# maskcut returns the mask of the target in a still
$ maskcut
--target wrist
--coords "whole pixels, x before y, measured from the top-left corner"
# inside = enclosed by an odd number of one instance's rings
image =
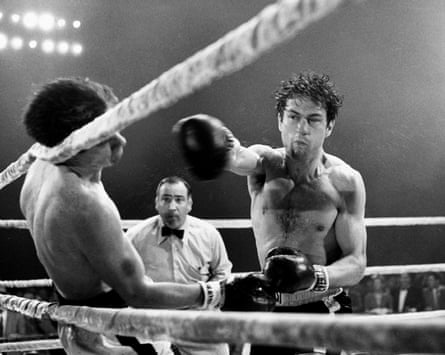
[[[313,265],[314,271],[315,280],[313,285],[311,286],[310,290],[314,292],[320,292],[318,293],[326,292],[329,288],[329,278],[328,274],[327,269],[325,266],[319,265]]]
[[[205,282],[199,281],[198,284],[200,285],[202,294],[202,305],[198,308],[207,310],[212,309],[216,309],[221,307],[224,303],[224,283],[221,281],[215,281]]]

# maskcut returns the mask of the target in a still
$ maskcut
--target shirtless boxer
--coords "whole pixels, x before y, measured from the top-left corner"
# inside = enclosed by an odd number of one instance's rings
[[[251,218],[260,265],[275,287],[281,293],[276,312],[311,312],[324,313],[329,311],[325,303],[333,304],[331,299],[299,306],[293,292],[300,290],[308,290],[321,293],[333,288],[355,285],[363,276],[366,264],[366,232],[364,219],[365,205],[365,188],[361,175],[344,161],[324,151],[323,146],[325,139],[331,135],[342,100],[327,76],[311,72],[301,74],[283,82],[275,94],[278,125],[281,136],[283,147],[275,148],[265,145],[253,145],[245,148],[218,119],[202,115],[193,116],[179,121],[174,130],[178,133],[185,157],[194,173],[201,179],[216,178],[224,169],[247,177],[249,194],[251,198]],[[296,350],[252,347],[252,354],[294,354]],[[335,305],[343,312],[350,312],[350,302],[343,293],[336,297]]]
[[[267,292],[267,286],[260,275],[254,274],[222,283],[214,282],[190,284],[164,283],[153,283],[145,274],[143,263],[130,241],[123,236],[120,217],[116,206],[105,191],[101,181],[102,170],[118,162],[122,155],[125,139],[118,133],[105,141],[76,155],[62,163],[56,165],[37,159],[29,169],[21,192],[20,205],[31,232],[39,259],[54,283],[61,304],[82,305],[97,307],[138,307],[157,308],[220,307],[225,300],[224,306],[234,310],[245,302],[254,309],[257,304],[261,307],[273,305],[273,301]],[[117,103],[117,99],[107,86],[85,79],[59,79],[45,85],[35,95],[24,113],[24,121],[28,134],[38,142],[49,147],[57,145],[73,131],[88,123]],[[113,346],[103,336],[67,325],[60,324],[59,332],[65,351],[69,354],[156,354],[151,344],[139,345],[135,338],[119,337],[120,343],[127,346]]]

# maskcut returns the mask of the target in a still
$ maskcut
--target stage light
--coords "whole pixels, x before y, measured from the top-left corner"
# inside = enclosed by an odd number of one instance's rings
[[[43,52],[47,53],[51,53],[54,52],[55,46],[55,45],[54,41],[48,39],[43,41],[41,47]]]
[[[0,33],[0,50],[2,50],[6,48],[8,43],[8,38],[4,33]]]
[[[10,40],[10,44],[11,46],[14,50],[18,50],[22,48],[23,46],[23,39],[19,37],[14,37]]]
[[[36,48],[38,43],[37,42],[36,40],[30,40],[28,44],[29,48],[34,49]]]
[[[74,43],[73,45],[72,43],[71,49],[71,53],[76,56],[81,54],[83,50],[83,48],[80,44],[76,43]]]
[[[26,27],[24,28],[33,29],[37,26],[38,22],[38,17],[36,13],[32,12],[27,12],[23,17],[23,25]]]
[[[20,15],[16,14],[12,14],[11,17],[11,21],[14,23],[18,23],[20,20]]]
[[[66,20],[64,19],[58,19],[57,22],[57,26],[60,28],[64,28],[66,25]]]
[[[39,24],[40,29],[47,32],[52,30],[54,28],[55,24],[55,19],[53,15],[49,13],[44,13],[39,16],[38,24]]]
[[[84,49],[80,42],[71,42],[66,38],[60,38],[59,36],[64,37],[62,33],[78,29],[82,26],[81,20],[74,20],[56,16],[49,11],[38,13],[40,12],[30,9],[28,11],[22,12],[8,12],[0,11],[0,24],[2,19],[10,21],[11,24],[17,25],[30,31],[21,37],[21,33],[17,33],[17,27],[8,31],[0,32],[0,50],[12,50],[17,51],[21,49],[27,49],[34,52],[41,51],[48,54],[52,53],[62,55],[69,55],[78,56],[82,54]],[[37,38],[31,31],[37,31],[50,32],[58,29],[58,40],[50,38],[42,39]],[[66,27],[73,25],[70,29]]]
[[[64,41],[62,41],[57,44],[57,50],[59,54],[67,54],[69,50],[69,46],[68,42]]]

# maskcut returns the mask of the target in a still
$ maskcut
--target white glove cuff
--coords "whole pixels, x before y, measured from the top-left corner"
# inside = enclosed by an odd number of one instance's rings
[[[200,309],[206,309],[208,310],[220,308],[224,303],[224,287],[223,283],[219,281],[214,281],[206,282],[198,281],[199,284],[203,293],[203,303]]]
[[[319,293],[326,292],[329,288],[329,280],[328,273],[326,267],[319,265],[313,265],[315,277],[315,281],[313,286],[311,287],[311,291],[316,292],[321,292]]]

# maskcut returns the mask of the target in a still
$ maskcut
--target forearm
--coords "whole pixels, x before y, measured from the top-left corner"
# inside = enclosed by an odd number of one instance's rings
[[[342,258],[326,267],[329,279],[329,284],[330,288],[343,287],[356,285],[363,277],[366,266],[366,257],[362,255],[349,255]]]
[[[134,307],[141,308],[175,309],[194,308],[201,306],[203,301],[203,298],[201,286],[197,283],[188,285],[168,282],[160,282],[158,283],[151,283],[145,286],[143,291],[135,296],[130,305]]]

